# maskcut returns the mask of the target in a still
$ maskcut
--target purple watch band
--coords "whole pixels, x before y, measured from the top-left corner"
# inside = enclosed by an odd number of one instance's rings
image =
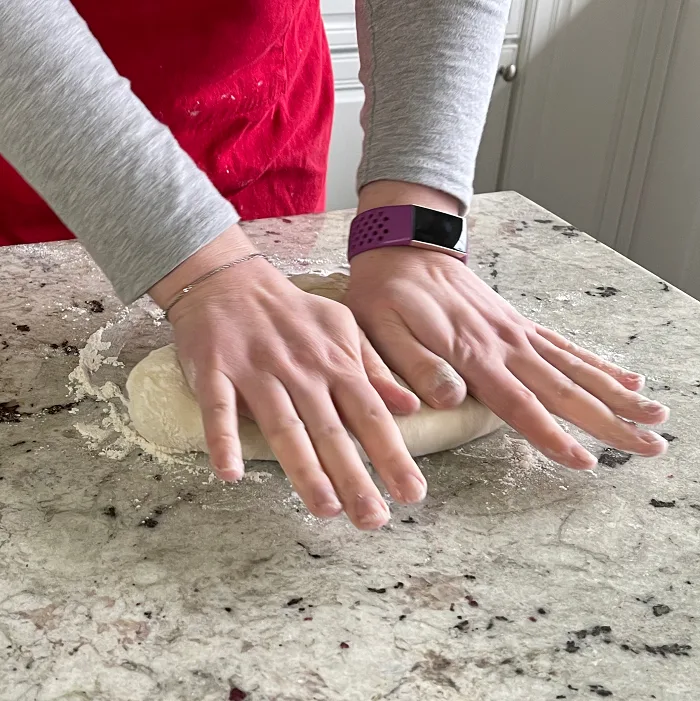
[[[392,205],[368,210],[355,217],[351,225],[348,246],[348,260],[368,250],[385,247],[412,246],[441,252],[466,262],[467,258],[467,236],[466,223],[461,217],[422,207],[411,205]]]
[[[348,260],[352,259],[356,255],[375,248],[391,246],[405,246],[410,244],[412,240],[413,224],[413,205],[398,205],[367,210],[356,217],[351,224],[348,251]]]

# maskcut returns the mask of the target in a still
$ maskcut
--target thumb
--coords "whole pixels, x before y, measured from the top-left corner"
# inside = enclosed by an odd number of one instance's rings
[[[374,325],[373,329],[368,328],[373,342],[377,350],[395,372],[401,376],[426,404],[436,409],[444,409],[456,407],[465,400],[467,391],[465,382],[447,361],[432,352],[421,343],[397,315],[389,319],[384,318],[379,325]]]

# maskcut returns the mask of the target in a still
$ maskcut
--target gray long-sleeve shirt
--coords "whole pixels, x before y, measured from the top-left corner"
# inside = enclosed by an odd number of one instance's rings
[[[168,129],[153,117],[118,73],[69,0],[0,0],[0,153],[34,187],[87,248],[125,302],[133,301],[178,265],[237,221],[237,213],[180,147]],[[357,186],[384,179],[417,183],[447,192],[467,204],[471,198],[474,167],[504,31],[509,0],[357,0],[357,18],[362,80],[366,96],[362,120],[365,136]]]

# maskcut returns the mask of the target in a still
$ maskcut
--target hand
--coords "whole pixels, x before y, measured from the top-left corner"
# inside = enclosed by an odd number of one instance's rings
[[[408,504],[422,500],[426,491],[426,482],[408,452],[385,402],[401,413],[413,412],[420,405],[416,396],[399,386],[366,340],[346,306],[300,291],[263,258],[257,258],[219,273],[196,287],[170,311],[181,364],[200,404],[211,461],[221,479],[239,480],[244,471],[237,428],[237,399],[245,403],[296,490],[314,516],[334,517],[344,510],[357,527],[365,529],[379,528],[389,520],[389,511],[343,424],[347,425],[366,452],[393,498]],[[164,307],[182,287],[224,261],[237,259],[254,250],[237,226],[188,260],[150,291],[155,300]]]
[[[345,301],[383,359],[431,406],[438,408],[452,407],[463,401],[467,390],[552,460],[574,469],[592,469],[598,461],[556,423],[551,414],[569,421],[610,446],[647,457],[663,454],[668,443],[659,435],[629,422],[654,425],[667,420],[669,409],[638,394],[644,378],[620,368],[572,344],[554,332],[529,321],[458,260],[441,253],[405,247],[370,250],[355,257],[351,264],[350,284]]]

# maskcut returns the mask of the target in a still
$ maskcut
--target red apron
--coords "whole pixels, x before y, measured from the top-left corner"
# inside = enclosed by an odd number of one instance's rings
[[[333,80],[329,53],[320,12],[320,0],[123,0],[114,3],[101,0],[72,0],[118,71],[131,81],[133,90],[157,119],[168,126],[178,141],[224,196],[235,205],[243,220],[322,211],[325,203],[326,168],[333,110]],[[72,238],[70,232],[9,164],[0,158],[0,245]]]

